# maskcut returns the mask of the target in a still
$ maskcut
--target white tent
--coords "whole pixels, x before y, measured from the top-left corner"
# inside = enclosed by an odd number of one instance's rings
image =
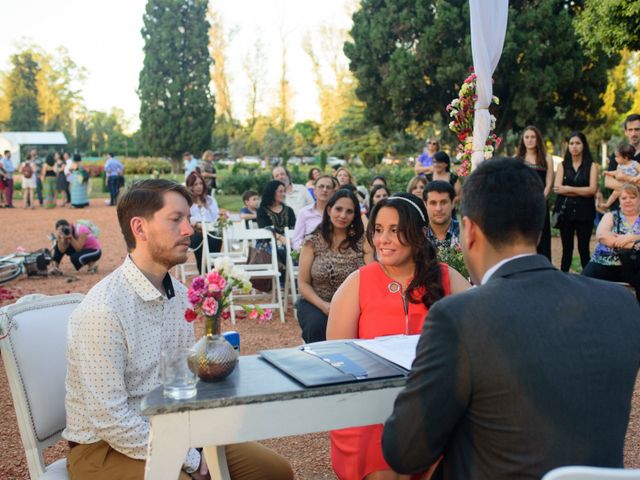
[[[68,143],[65,135],[61,132],[55,132],[0,132],[0,152],[7,150],[11,151],[11,158],[16,168],[20,163],[20,147],[23,145],[32,145],[36,146],[49,145],[65,145]]]

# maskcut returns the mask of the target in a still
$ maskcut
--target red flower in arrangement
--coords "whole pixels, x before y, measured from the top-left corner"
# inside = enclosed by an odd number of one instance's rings
[[[187,308],[185,311],[185,320],[188,322],[193,322],[197,317],[197,313],[192,309]]]

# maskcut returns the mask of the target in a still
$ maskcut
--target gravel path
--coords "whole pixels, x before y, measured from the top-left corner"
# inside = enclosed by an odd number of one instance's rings
[[[96,282],[114,269],[123,261],[126,251],[118,226],[114,208],[105,206],[102,200],[92,200],[90,209],[84,210],[62,209],[44,210],[0,209],[0,254],[8,253],[18,246],[31,250],[51,246],[47,237],[57,219],[64,218],[73,221],[80,219],[90,219],[101,228],[100,240],[104,248],[97,275],[82,273],[76,274],[66,258],[63,262],[63,269],[68,275],[64,277],[34,278],[23,277],[10,285],[10,291],[16,298],[29,293],[60,294],[70,292],[87,292]],[[264,443],[289,459],[299,479],[335,479],[330,466],[328,433],[321,433],[266,441]],[[0,428],[0,479],[29,479],[28,471],[3,365],[0,369],[0,407],[4,413]],[[236,326],[241,335],[243,354],[251,354],[261,349],[294,346],[301,343],[299,326],[289,310],[287,314],[287,322],[283,324],[276,320],[266,325],[260,325],[242,319]],[[640,384],[637,384],[625,453],[625,465],[640,468]],[[63,441],[47,449],[46,456],[47,464],[65,455],[66,447]],[[0,306],[14,302],[0,294]],[[554,261],[558,264],[558,246],[554,238]]]

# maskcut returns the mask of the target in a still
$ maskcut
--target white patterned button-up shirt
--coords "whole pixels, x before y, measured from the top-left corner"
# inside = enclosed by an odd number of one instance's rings
[[[160,356],[162,351],[183,347],[192,347],[194,340],[193,326],[184,320],[184,312],[187,305],[186,288],[168,275],[164,281],[167,297],[157,290],[128,256],[122,265],[92,288],[70,317],[67,335],[66,407],[67,425],[62,437],[77,443],[88,444],[103,440],[116,450],[132,458],[145,460],[150,427],[148,419],[140,414],[141,399],[160,384],[159,375]],[[198,468],[201,454],[190,448],[184,467],[189,473]]]

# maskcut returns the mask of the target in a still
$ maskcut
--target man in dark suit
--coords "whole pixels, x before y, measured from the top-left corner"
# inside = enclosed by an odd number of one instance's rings
[[[430,308],[417,349],[417,355],[405,387],[396,400],[393,413],[386,423],[382,440],[384,456],[391,467],[399,473],[423,472],[443,457],[435,478],[454,479],[538,479],[557,466],[576,464],[622,468],[624,441],[634,384],[640,361],[640,309],[634,297],[620,286],[558,271],[542,255],[536,255],[536,246],[543,226],[545,207],[542,189],[536,174],[518,160],[503,159],[484,162],[464,183],[462,205],[462,248],[471,277],[477,288],[440,300]]]

